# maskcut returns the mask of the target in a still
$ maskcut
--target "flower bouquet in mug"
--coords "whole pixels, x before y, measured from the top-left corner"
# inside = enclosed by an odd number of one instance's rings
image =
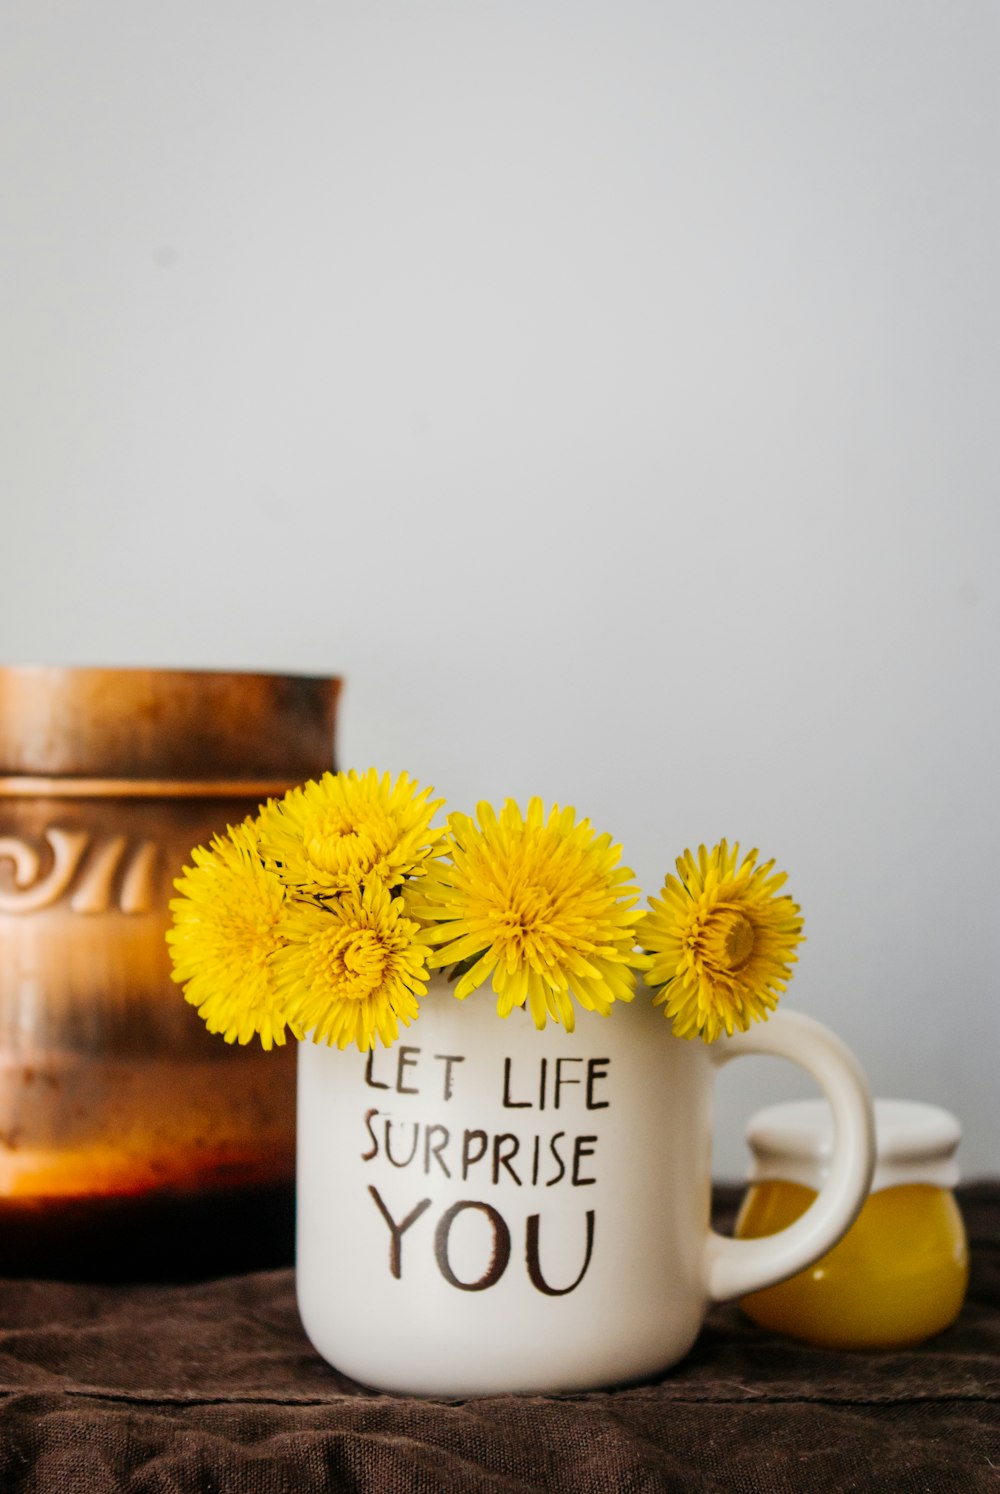
[[[313,1344],[341,1371],[383,1389],[442,1394],[585,1389],[650,1376],[684,1356],[709,1304],[788,1277],[824,1252],[848,1228],[865,1198],[873,1160],[871,1102],[857,1062],[834,1036],[806,1017],[775,1012],[803,939],[801,914],[774,865],[725,842],[683,854],[647,907],[617,844],[569,808],[485,804],[434,827],[440,802],[410,778],[368,770],[310,781],[194,852],[177,884],[169,941],[175,978],[210,1029],[232,1042],[299,1040],[297,1277],[300,1311]],[[829,1095],[839,1134],[828,1182],[805,1216],[769,1241],[733,1242],[709,1230],[712,1076],[719,1065],[745,1052],[779,1053],[807,1068]]]
[[[312,780],[196,851],[178,882],[169,941],[176,981],[212,1031],[243,1045],[257,1035],[265,1048],[285,1042],[286,1031],[337,1048],[391,1045],[404,1027],[418,1019],[430,972],[443,968],[458,1001],[492,988],[500,1018],[526,1006],[539,1030],[550,1019],[574,1030],[574,1004],[607,1017],[616,1003],[633,1001],[640,970],[677,1036],[712,1042],[768,1015],[786,988],[803,934],[800,908],[782,889],[786,875],[723,841],[712,850],[685,851],[646,911],[620,847],[569,808],[546,810],[533,798],[525,814],[509,799],[499,813],[481,802],[475,818],[452,813],[443,832],[431,827],[440,803],[403,773],[395,781],[371,769]]]

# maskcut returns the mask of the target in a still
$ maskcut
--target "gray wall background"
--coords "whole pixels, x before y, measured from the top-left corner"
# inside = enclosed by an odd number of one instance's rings
[[[990,0],[753,0],[337,0],[172,0],[172,4],[8,0],[0,12],[0,656],[8,661],[238,667],[345,674],[340,762],[411,770],[461,808],[509,794],[567,801],[615,835],[648,892],[686,845],[727,835],[777,857],[805,911],[808,938],[787,1002],[832,1025],[860,1054],[877,1093],[939,1101],[962,1117],[966,1173],[997,1172],[998,513],[1000,12]],[[720,1081],[718,1172],[743,1172],[742,1123],[755,1105],[809,1090],[775,1061],[758,1060]]]

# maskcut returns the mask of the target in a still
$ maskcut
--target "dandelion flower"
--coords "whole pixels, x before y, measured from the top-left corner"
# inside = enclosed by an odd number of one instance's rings
[[[174,883],[181,896],[170,902],[174,925],[166,935],[173,964],[172,979],[183,985],[186,1000],[196,1007],[212,1033],[221,1033],[227,1042],[245,1045],[256,1032],[265,1050],[285,1042],[286,1017],[275,988],[271,959],[280,942],[279,925],[287,896],[283,885],[263,864],[256,826],[249,820],[214,838],[209,848],[198,846],[192,853],[193,862]]]
[[[635,925],[641,916],[631,871],[619,865],[620,849],[607,834],[596,837],[588,819],[575,823],[575,810],[554,806],[546,819],[541,799],[531,799],[525,819],[515,802],[507,800],[499,816],[484,802],[477,807],[477,823],[463,814],[449,817],[448,860],[436,862],[408,897],[408,906],[426,925],[421,937],[436,948],[429,961],[430,966],[457,965],[461,974],[453,993],[462,1000],[491,978],[501,1017],[527,1004],[537,1028],[545,1027],[547,1016],[574,1029],[573,996],[583,1007],[607,1015],[614,1000],[630,1001],[634,995]]]
[[[639,931],[640,942],[649,955],[646,982],[662,988],[654,998],[681,1037],[701,1036],[707,1043],[715,1040],[722,1031],[747,1030],[751,1020],[766,1020],[791,977],[796,948],[803,938],[801,910],[790,896],[778,893],[787,876],[774,871],[774,860],[758,867],[756,849],[740,860],[738,843],[730,850],[724,840],[710,852],[700,845],[696,859],[688,850],[676,862],[678,877],[667,876],[659,899],[653,898]]]
[[[402,772],[394,783],[387,772],[380,777],[373,767],[360,777],[356,772],[327,774],[290,791],[282,800],[270,802],[260,814],[261,838],[266,854],[276,862],[283,882],[301,892],[318,896],[334,895],[375,878],[390,889],[407,877],[421,875],[429,858],[440,853],[442,835],[429,827],[440,801],[430,802],[430,787],[417,794],[417,783]]]
[[[373,1048],[376,1036],[388,1047],[398,1037],[398,1021],[407,1026],[418,1013],[418,996],[425,994],[427,949],[414,941],[420,926],[405,915],[404,901],[370,878],[363,890],[354,887],[329,904],[289,903],[281,929],[285,943],[274,960],[275,978],[291,1020],[316,1041],[343,1048],[353,1043],[363,1052]]]

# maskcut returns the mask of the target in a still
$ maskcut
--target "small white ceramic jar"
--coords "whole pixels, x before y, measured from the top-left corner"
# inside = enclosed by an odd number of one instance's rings
[[[964,1226],[952,1190],[959,1180],[956,1152],[961,1133],[958,1119],[943,1109],[923,1103],[880,1099],[875,1101],[876,1167],[869,1197],[853,1227],[825,1256],[787,1281],[742,1299],[742,1307],[760,1325],[829,1348],[889,1348],[917,1342],[950,1326],[962,1306],[968,1279],[968,1252]],[[757,1113],[748,1126],[747,1139],[754,1157],[749,1188],[735,1228],[738,1238],[760,1238],[779,1231],[803,1213],[822,1186],[833,1153],[834,1131],[830,1111],[824,1100],[775,1105]]]

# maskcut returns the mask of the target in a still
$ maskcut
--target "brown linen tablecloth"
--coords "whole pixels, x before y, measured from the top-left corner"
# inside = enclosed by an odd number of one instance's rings
[[[738,1491],[742,1494],[806,1494],[812,1490],[869,1491],[873,1494],[968,1494],[1000,1487],[1000,1182],[959,1190],[974,1254],[970,1295],[957,1325],[931,1342],[907,1351],[861,1354],[820,1351],[766,1334],[746,1321],[735,1307],[715,1308],[691,1356],[662,1379],[625,1390],[558,1397],[493,1397],[462,1402],[418,1400],[369,1392],[332,1371],[311,1349],[298,1321],[290,1269],[182,1286],[101,1286],[22,1281],[0,1282],[0,1491],[4,1494],[173,1494],[318,1494],[331,1490],[565,1491],[574,1494],[625,1494],[629,1491]],[[725,1227],[736,1194],[719,1192],[717,1216]]]

